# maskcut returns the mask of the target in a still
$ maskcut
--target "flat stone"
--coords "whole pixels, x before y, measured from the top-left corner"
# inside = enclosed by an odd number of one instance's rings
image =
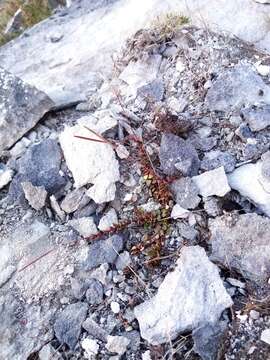
[[[116,261],[115,265],[117,270],[123,270],[131,264],[131,259],[130,255],[128,251],[123,251],[125,252],[120,253]]]
[[[66,306],[66,308],[57,315],[56,320],[54,324],[54,329],[55,335],[59,342],[63,343],[68,345],[70,349],[74,350],[80,335],[82,323],[84,322],[88,309],[88,305],[82,302],[78,302],[73,304]]]
[[[268,344],[269,346],[270,344],[270,329],[266,329],[262,331],[260,339],[262,339],[260,340]]]
[[[61,146],[63,150],[67,165],[73,176],[75,183],[75,187],[78,188],[88,184],[94,184],[87,192],[87,195],[97,203],[102,203],[114,200],[116,188],[115,184],[120,178],[118,161],[116,159],[113,147],[109,144],[96,142],[77,138],[75,136],[81,136],[94,138],[98,138],[83,126],[86,125],[97,133],[101,134],[112,127],[110,123],[107,128],[101,120],[96,124],[92,118],[88,118],[80,124],[65,129],[59,136]]]
[[[243,277],[257,282],[262,282],[269,278],[270,274],[270,246],[269,241],[270,219],[260,216],[255,213],[241,215],[230,222],[230,216],[226,215],[210,220],[210,224],[212,252],[211,258],[215,261],[219,261],[225,266],[229,268],[235,269],[243,275]]]
[[[151,82],[138,88],[137,93],[140,96],[144,99],[158,102],[158,101],[162,101],[164,94],[165,90],[164,88],[163,81],[159,79],[156,79]]]
[[[189,217],[190,211],[184,208],[183,208],[178,204],[177,204],[173,206],[171,214],[171,218],[175,219],[184,219]]]
[[[62,199],[61,206],[62,210],[69,214],[74,212],[83,205],[87,205],[84,200],[85,196],[85,189],[83,188],[78,188],[80,189],[76,189],[68,193],[63,200]]]
[[[104,292],[102,283],[95,279],[89,279],[88,284],[87,283],[88,288],[86,292],[86,299],[89,305],[97,305],[101,303],[102,303],[103,299]]]
[[[61,221],[64,221],[66,216],[65,217],[65,212],[62,210],[61,209],[59,204],[55,196],[53,195],[51,195],[49,199],[50,199],[50,204],[53,211],[56,215]]]
[[[193,209],[197,207],[201,200],[199,196],[198,195],[199,192],[195,184],[191,178],[185,177],[183,177],[179,179],[174,181],[171,186],[172,194],[173,192],[177,204],[186,209]]]
[[[244,118],[244,119],[248,124],[251,130],[254,131],[258,131],[262,130],[266,128],[270,125],[270,105],[263,105],[265,106],[257,107],[258,108],[253,107],[245,109],[242,110],[242,114]]]
[[[123,336],[111,336],[109,335],[107,339],[107,343],[105,346],[108,351],[112,353],[115,353],[119,355],[123,355],[126,351],[129,344],[130,344],[130,340]]]
[[[123,246],[123,241],[121,237],[117,235],[115,235],[105,240],[96,241],[89,245],[88,254],[83,266],[86,270],[90,270],[102,264],[106,263],[113,264],[116,260],[118,256],[118,253],[122,250]]]
[[[28,201],[32,208],[33,207],[37,211],[42,209],[45,205],[47,196],[47,192],[44,187],[45,186],[33,186],[31,182],[23,182],[21,183],[24,193],[25,197]]]
[[[262,103],[270,104],[270,87],[266,85],[262,79],[253,69],[250,65],[242,64],[237,64],[233,68],[226,70],[219,75],[216,81],[214,81],[206,96],[206,103],[211,111],[230,111],[234,109],[241,109],[243,105],[247,106]]]
[[[99,230],[101,231],[105,231],[109,229],[114,225],[118,224],[118,219],[117,214],[114,208],[111,208],[100,220],[98,227]]]
[[[209,323],[214,324],[219,320],[221,314],[224,310],[232,305],[232,300],[226,291],[220,278],[218,268],[208,258],[204,249],[198,246],[193,246],[189,247],[183,247],[174,271],[167,274],[156,295],[151,299],[135,307],[134,312],[136,317],[139,321],[141,336],[151,344],[156,345],[167,342],[174,339],[182,333],[189,332]]]
[[[220,167],[215,169],[193,177],[192,179],[199,191],[199,194],[203,196],[204,197],[206,197],[214,195],[222,197],[228,193],[231,189],[228,183],[227,177],[225,173],[224,168],[223,166]]]
[[[24,193],[21,185],[22,182],[31,182],[33,186],[43,186],[50,195],[60,190],[66,183],[66,179],[59,174],[61,163],[61,151],[56,141],[51,139],[47,139],[38,144],[31,146],[21,158],[17,162],[18,172],[12,181],[9,191],[9,195],[14,201]]]
[[[0,163],[0,189],[1,189],[7,185],[8,184],[9,184],[12,179],[13,175],[13,171],[5,166],[4,164]]]
[[[88,333],[90,335],[97,339],[102,341],[105,342],[107,338],[108,334],[104,329],[104,328],[98,325],[94,320],[89,317],[83,322],[82,326]]]
[[[166,175],[175,176],[181,174],[185,176],[195,176],[198,172],[200,162],[196,151],[192,144],[175,135],[168,133],[162,135],[159,157],[162,169]]]
[[[260,160],[255,163],[246,164],[236,169],[230,174],[228,176],[228,181],[231,188],[238,191],[241,195],[245,197],[253,203],[268,216],[270,216],[270,180],[263,175],[263,162]]]
[[[47,112],[54,106],[53,102],[47,95],[33,87],[23,82],[22,80],[0,67],[0,107],[1,111],[0,122],[0,155],[4,150],[9,148],[27,132],[34,127],[43,116]]]
[[[78,231],[81,236],[86,238],[97,234],[98,232],[97,228],[92,217],[82,217],[78,219],[73,219],[69,221],[69,224],[77,231]]]
[[[211,151],[205,154],[203,159],[201,162],[201,169],[205,171],[208,171],[213,170],[219,167],[223,166],[226,173],[231,172],[234,170],[236,164],[236,160],[233,155],[232,155],[228,152],[215,151]]]

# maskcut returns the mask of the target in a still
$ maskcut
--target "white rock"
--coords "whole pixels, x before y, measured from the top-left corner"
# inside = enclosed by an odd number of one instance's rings
[[[263,331],[262,330],[261,337],[260,339],[266,343],[270,345],[270,329],[267,329]]]
[[[171,215],[171,216],[173,219],[186,218],[189,216],[190,211],[183,208],[178,204],[177,204],[175,205],[174,206],[172,210]]]
[[[83,218],[74,219],[70,220],[69,223],[75,230],[79,232],[82,237],[88,237],[94,235],[98,233],[96,226],[92,217],[81,217]]]
[[[150,351],[148,350],[142,354],[142,360],[152,360]]]
[[[111,309],[113,313],[118,314],[120,311],[120,307],[119,303],[115,302],[116,301],[112,301],[110,305]]]
[[[270,0],[253,0],[256,2],[262,4],[270,4]]]
[[[93,356],[98,354],[99,349],[99,345],[98,345],[97,341],[90,338],[85,338],[81,343],[82,348],[85,350],[86,354],[90,360]]]
[[[53,195],[51,195],[49,199],[50,199],[51,208],[52,208],[57,216],[63,221],[65,220],[65,212],[62,210],[61,209],[57,201],[55,196]]]
[[[60,143],[63,150],[67,165],[72,173],[75,183],[75,187],[78,188],[87,184],[94,184],[87,192],[87,195],[93,199],[97,203],[102,203],[114,200],[116,188],[115,184],[120,178],[118,160],[117,162],[113,148],[110,144],[84,140],[74,137],[77,135],[97,139],[99,138],[87,130],[80,121],[80,124],[70,128],[66,128],[60,135]],[[90,118],[89,121],[83,121],[90,128],[100,134],[108,129],[101,121],[95,124]],[[111,123],[108,127],[111,128]]]
[[[266,65],[263,65],[259,63],[258,63],[255,65],[258,73],[263,76],[268,76],[270,72],[270,66]]]
[[[112,208],[102,217],[99,223],[98,228],[99,230],[103,231],[107,230],[114,225],[118,224],[118,219],[117,214],[114,208]]]
[[[232,189],[236,190],[243,196],[247,198],[252,202],[259,208],[268,216],[270,216],[270,193],[269,191],[270,187],[270,183],[267,179],[263,178],[261,173],[262,165],[262,161],[258,161],[257,163],[253,164],[247,164],[242,166],[238,168],[228,175],[228,180],[230,185]]]
[[[9,183],[12,179],[13,172],[12,170],[5,167],[4,165],[2,168],[0,164],[0,189],[1,189]]]
[[[195,176],[192,179],[199,190],[199,194],[203,196],[204,197],[206,197],[214,195],[222,197],[228,193],[231,189],[228,183],[227,177],[223,166],[220,167],[210,171],[205,172],[201,175]]]
[[[192,246],[183,248],[174,271],[167,274],[156,295],[151,299],[137,306],[134,310],[135,315],[139,322],[141,335],[145,339],[150,343],[154,345],[160,344],[174,339],[180,334],[195,329],[200,325],[207,323],[215,323],[219,318],[224,309],[232,305],[232,301],[225,289],[221,280],[217,266],[210,262],[206,254],[204,249],[198,246]]]
[[[105,346],[108,351],[112,353],[116,353],[120,355],[122,355],[125,353],[130,342],[130,340],[123,336],[110,336],[110,334],[107,338],[107,342],[106,346]]]

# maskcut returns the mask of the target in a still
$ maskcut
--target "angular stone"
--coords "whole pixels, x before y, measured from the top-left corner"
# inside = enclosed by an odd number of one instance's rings
[[[99,138],[90,132],[82,125],[77,125],[70,128],[66,128],[60,135],[60,141],[68,167],[72,173],[75,183],[75,187],[78,188],[87,184],[93,184],[93,186],[88,190],[87,195],[97,203],[102,203],[114,200],[116,188],[115,184],[120,178],[118,161],[116,159],[113,147],[110,144],[84,140],[74,136],[81,136],[95,138]],[[101,121],[95,124],[93,119],[86,119],[83,124],[100,134],[112,126],[110,125],[106,128]]]
[[[89,237],[98,233],[97,228],[92,217],[81,217],[83,218],[76,219],[72,219],[69,223],[75,230],[79,232],[82,237]]]
[[[232,189],[237,190],[241,195],[245,197],[253,203],[268,216],[270,217],[270,181],[267,177],[263,176],[263,162],[260,160],[255,163],[246,164],[236,169],[230,174],[228,176],[228,181]]]
[[[161,166],[165,174],[171,176],[175,176],[181,174],[185,176],[195,176],[198,172],[200,162],[196,151],[192,144],[175,135],[168,133],[162,135],[160,150],[159,155]]]
[[[28,131],[33,128],[44,115],[47,112],[54,106],[53,102],[47,95],[33,87],[28,85],[18,78],[0,67],[0,149],[0,155],[4,149],[8,149]]]
[[[226,291],[220,278],[218,268],[208,258],[204,249],[198,246],[192,246],[183,248],[174,271],[167,274],[156,295],[151,299],[135,307],[135,315],[139,322],[141,335],[145,339],[151,344],[156,345],[167,342],[174,339],[182,333],[194,330],[201,326],[209,323],[213,324],[218,321],[223,310],[232,305],[232,300]]]
[[[121,237],[117,235],[114,235],[106,240],[102,240],[93,242],[89,247],[88,254],[83,266],[86,270],[90,270],[102,264],[107,263],[111,264],[115,262],[118,256],[118,253],[122,250],[123,246],[123,241]]]
[[[50,204],[52,209],[57,216],[61,221],[64,221],[65,219],[65,213],[66,212],[62,211],[56,198],[54,195],[51,195],[50,198]]]
[[[25,197],[28,201],[31,206],[37,211],[42,209],[45,205],[47,196],[47,192],[44,187],[45,186],[33,186],[31,182],[23,182],[21,183],[24,193]]]
[[[116,211],[113,208],[109,210],[101,219],[98,226],[99,230],[104,231],[108,230],[110,228],[114,225],[118,224],[118,220]]]
[[[18,173],[12,181],[9,192],[10,197],[15,200],[24,192],[21,186],[21,182],[31,182],[33,186],[43,186],[48,193],[52,194],[60,190],[66,183],[66,179],[59,174],[61,162],[61,151],[56,141],[51,139],[46,139],[40,143],[32,146],[26,152],[18,161]]]
[[[228,193],[231,189],[228,183],[227,177],[225,173],[224,168],[223,166],[220,167],[215,169],[194,177],[192,179],[195,184],[199,190],[199,194],[203,196],[204,197],[206,197],[214,195],[222,197]]]
[[[212,252],[211,258],[216,261],[220,262],[229,268],[233,268],[240,272],[244,277],[258,282],[268,279],[270,275],[270,246],[269,241],[270,219],[253,213],[251,214],[244,214],[235,219],[230,222],[230,216],[223,216],[210,221]]]
[[[192,180],[191,178],[185,177],[174,181],[171,186],[172,193],[174,194],[176,202],[182,207],[186,209],[193,209],[197,207],[201,200],[197,193],[199,193],[198,189],[195,184]]]
[[[101,303],[102,303],[103,299],[104,290],[103,289],[103,285],[98,280],[94,279],[89,279],[88,284],[88,288],[86,292],[86,299],[89,305],[97,305]]]
[[[235,109],[240,109],[245,105],[247,106],[262,103],[270,104],[270,87],[265,84],[262,79],[253,69],[250,65],[242,64],[238,64],[232,68],[224,71],[218,77],[216,81],[214,81],[206,96],[206,103],[211,111],[229,111]]]
[[[82,323],[84,322],[88,309],[88,305],[82,302],[78,302],[67,306],[63,311],[59,313],[54,324],[54,329],[55,335],[59,342],[63,343],[68,345],[70,349],[74,350],[80,335]]]
[[[121,356],[122,355],[126,352],[127,348],[130,343],[130,340],[123,336],[111,336],[109,335],[107,339],[107,343],[105,346],[108,351],[112,353],[115,353]]]
[[[258,108],[252,107],[247,109],[243,109],[242,112],[244,119],[248,124],[251,130],[254,131],[259,131],[264,129],[270,126],[270,105],[265,105]]]
[[[0,189],[1,189],[5,186],[12,180],[13,172],[12,170],[7,168],[4,164],[0,163]]]
[[[229,152],[213,151],[212,151],[205,154],[203,159],[201,162],[201,169],[207,171],[213,170],[219,167],[223,166],[226,173],[231,172],[234,170],[236,164],[236,160],[233,155],[232,156]]]
[[[97,339],[102,341],[105,342],[107,338],[108,334],[104,329],[104,328],[98,325],[93,319],[89,318],[88,318],[83,322],[82,326],[88,333],[90,335]]]
[[[65,212],[69,214],[74,212],[79,208],[84,206],[88,204],[87,203],[85,200],[85,189],[81,188],[80,188],[72,191],[67,194],[61,203],[61,207]],[[90,200],[89,198],[89,200],[88,203]]]

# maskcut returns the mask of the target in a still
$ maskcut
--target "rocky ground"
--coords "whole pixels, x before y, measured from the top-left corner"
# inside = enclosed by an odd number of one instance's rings
[[[171,15],[164,20],[151,28],[138,31],[113,58],[114,68],[109,77],[96,73],[87,92],[87,101],[60,109],[48,95],[5,70],[0,70],[0,154],[0,232],[0,359],[103,359],[118,360],[195,359],[212,360],[269,359],[270,339],[270,246],[269,242],[270,220],[270,148],[270,57],[238,39],[188,25],[177,28],[175,23],[185,23],[187,19]]]

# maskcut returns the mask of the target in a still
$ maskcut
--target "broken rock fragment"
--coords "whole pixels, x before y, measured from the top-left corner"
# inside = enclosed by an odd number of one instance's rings
[[[270,274],[270,246],[269,241],[270,219],[253,213],[249,214],[244,214],[234,219],[229,216],[225,216],[219,217],[210,221],[212,252],[211,258],[216,261],[220,262],[229,268],[235,269],[241,273],[244,277],[256,281],[263,281],[269,278]]]
[[[75,187],[78,188],[87,184],[94,184],[87,192],[87,195],[97,203],[102,203],[114,200],[116,188],[115,184],[120,178],[118,161],[116,159],[113,147],[107,143],[103,143],[76,138],[75,136],[81,136],[95,138],[100,140],[98,137],[91,133],[82,125],[77,125],[65,129],[60,136],[60,143],[63,150],[67,165],[73,176],[75,183]],[[100,134],[107,130],[102,124],[96,125],[89,121],[88,127]]]
[[[264,105],[258,108],[253,107],[245,109],[242,110],[242,114],[245,120],[248,124],[251,130],[254,131],[259,131],[264,129],[270,126],[270,105]]]
[[[228,183],[227,177],[225,173],[224,168],[223,166],[219,167],[219,168],[209,171],[197,176],[194,176],[192,179],[195,184],[199,190],[199,194],[203,196],[204,197],[206,197],[214,195],[222,197],[228,193],[231,189]]]
[[[4,149],[8,149],[28,131],[35,126],[38,122],[54,105],[53,101],[44,93],[36,89],[36,88],[25,83],[17,77],[0,67],[0,149],[0,155]]]
[[[217,322],[223,310],[232,305],[232,300],[226,291],[220,278],[218,268],[208,258],[204,249],[199,246],[193,246],[189,247],[184,247],[178,260],[174,271],[167,274],[156,295],[151,299],[139,305],[135,309],[135,315],[139,322],[142,337],[150,343],[154,345],[160,344],[174,339],[180,334],[184,332],[191,331],[205,324]]]
[[[45,186],[33,186],[31,182],[24,182],[21,184],[26,198],[31,206],[37,211],[42,209],[45,205],[46,200],[47,196],[47,192],[44,187]]]

